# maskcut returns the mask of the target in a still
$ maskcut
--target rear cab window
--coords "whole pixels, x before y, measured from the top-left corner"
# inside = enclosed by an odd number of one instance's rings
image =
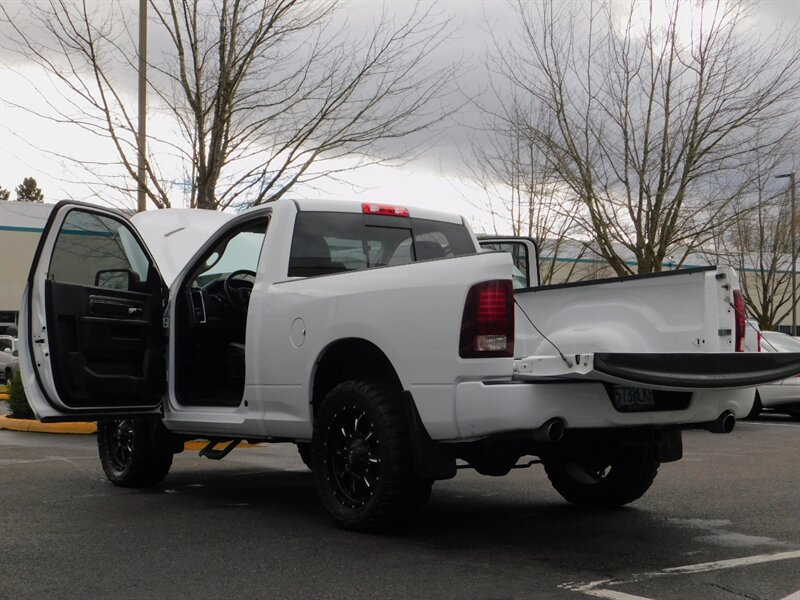
[[[296,218],[288,270],[288,277],[308,277],[368,269],[377,267],[401,265],[419,261],[476,254],[476,249],[468,229],[462,224],[404,217],[335,212],[300,212]]]

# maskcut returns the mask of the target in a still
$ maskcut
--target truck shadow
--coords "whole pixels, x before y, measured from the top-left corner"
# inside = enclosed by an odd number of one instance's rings
[[[183,496],[182,501],[200,502],[207,510],[243,511],[232,522],[241,521],[241,535],[246,536],[261,529],[287,528],[300,538],[307,536],[321,544],[346,544],[351,558],[368,560],[378,550],[398,557],[407,555],[409,550],[452,560],[487,561],[510,568],[523,558],[538,563],[591,564],[593,571],[618,572],[621,567],[643,570],[674,561],[676,554],[697,553],[696,532],[671,522],[648,506],[646,498],[631,506],[609,511],[597,511],[578,508],[556,498],[541,476],[525,479],[532,492],[511,485],[506,495],[489,479],[482,493],[476,490],[481,481],[472,477],[463,481],[458,479],[436,486],[430,502],[423,512],[407,522],[379,534],[354,533],[337,527],[325,511],[315,491],[312,473],[299,470],[193,468],[172,473],[161,490]]]

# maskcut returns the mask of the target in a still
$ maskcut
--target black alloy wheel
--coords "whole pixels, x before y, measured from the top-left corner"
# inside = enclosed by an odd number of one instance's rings
[[[325,445],[331,458],[326,464],[326,475],[330,481],[334,495],[341,503],[350,508],[362,507],[371,499],[380,481],[380,467],[379,442],[374,431],[374,425],[364,410],[352,404],[341,406],[327,426],[325,437]]]
[[[110,443],[109,447],[110,453],[110,459],[116,469],[121,471],[129,467],[132,459],[133,453],[134,434],[132,421],[128,419],[113,422],[110,428]]]

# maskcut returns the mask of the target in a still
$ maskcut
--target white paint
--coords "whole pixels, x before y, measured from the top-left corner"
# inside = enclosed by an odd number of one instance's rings
[[[611,584],[615,581],[612,579],[604,579],[595,581],[583,583],[575,583],[569,582],[558,586],[558,587],[569,590],[579,592],[588,592],[607,584]]]
[[[653,599],[612,590],[593,590],[585,592],[589,595],[594,597],[610,599],[611,600],[655,600]]]
[[[800,550],[791,551],[773,554],[765,554],[741,558],[710,562],[691,565],[668,568],[654,573],[645,574],[645,578],[656,576],[674,574],[698,573],[739,567],[791,559],[800,558]]]
[[[565,583],[559,587],[591,596],[613,600],[655,600],[607,589],[608,586],[615,586],[639,583],[649,579],[671,575],[694,574],[717,570],[721,570],[779,561],[800,558],[800,550],[794,550],[780,553],[764,554],[746,557],[667,568],[657,571],[634,575],[631,579],[616,581],[612,579],[599,580],[582,584]],[[784,600],[800,600],[800,590],[783,599]]]

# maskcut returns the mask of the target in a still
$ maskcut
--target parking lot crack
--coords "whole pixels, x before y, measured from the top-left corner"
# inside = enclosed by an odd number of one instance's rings
[[[759,597],[748,595],[715,583],[708,583],[707,585],[733,595],[741,598],[745,598],[749,600],[765,600]]]

